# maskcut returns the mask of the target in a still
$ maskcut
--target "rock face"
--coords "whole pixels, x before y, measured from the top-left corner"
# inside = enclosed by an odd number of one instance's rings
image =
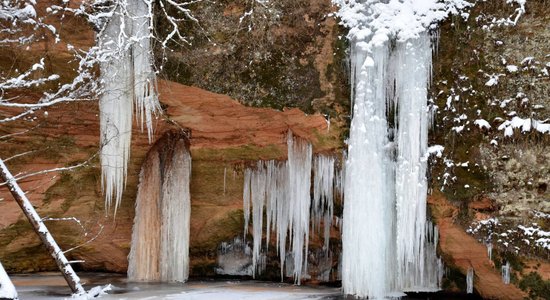
[[[171,80],[159,82],[160,97],[165,113],[155,121],[156,139],[172,129],[189,131],[192,160],[190,258],[191,276],[215,275],[219,245],[243,234],[242,196],[243,170],[257,160],[286,159],[286,131],[312,142],[316,154],[343,150],[349,118],[349,97],[345,37],[335,18],[328,16],[334,9],[329,0],[294,0],[266,1],[267,6],[257,5],[258,1],[239,0],[235,1],[197,2],[192,9],[199,22],[188,24],[189,46],[173,46],[175,51],[168,54],[162,75]],[[515,117],[543,120],[550,118],[550,43],[550,4],[546,1],[527,1],[526,11],[514,27],[497,21],[515,14],[516,2],[494,1],[476,4],[467,20],[455,17],[442,24],[433,72],[432,99],[439,108],[429,143],[445,146],[443,157],[432,160],[432,190],[442,190],[449,202],[432,205],[435,219],[441,220],[441,252],[450,268],[466,273],[469,255],[474,256],[478,276],[485,272],[492,283],[476,280],[476,289],[483,295],[499,295],[500,285],[493,285],[497,272],[482,254],[484,247],[464,233],[470,222],[495,216],[519,224],[533,223],[532,210],[550,213],[550,135],[532,130],[522,133],[522,128],[515,128],[511,136],[505,136],[505,122]],[[51,168],[69,166],[88,160],[85,166],[60,173],[46,173],[24,178],[20,183],[63,249],[73,249],[66,254],[70,260],[85,260],[75,266],[82,270],[126,272],[139,170],[150,147],[145,134],[134,128],[128,180],[121,207],[116,217],[104,208],[97,154],[99,135],[97,102],[85,102],[60,105],[27,119],[0,126],[0,155],[3,159],[24,153],[7,161],[13,173],[23,175]],[[54,271],[54,265],[4,187],[0,185],[0,260],[9,272]],[[74,76],[73,65],[67,62],[66,46],[45,40],[28,49],[0,49],[0,69],[25,69],[39,55],[47,55],[46,67],[59,74],[64,83]],[[84,47],[93,44],[93,32],[80,18],[69,18],[61,34],[68,43]],[[512,249],[495,243],[496,265],[515,256]],[[18,91],[18,95],[32,101],[39,98],[42,90]],[[537,220],[547,232],[550,221]],[[479,120],[485,120],[490,127],[481,126]],[[521,295],[515,288],[508,295]],[[315,272],[322,273],[326,268],[321,266]],[[244,261],[241,269],[248,272]],[[0,116],[11,113],[5,109]]]
[[[191,274],[203,275],[213,271],[218,244],[242,233],[242,172],[244,164],[259,159],[283,159],[286,154],[285,133],[290,130],[312,142],[316,151],[325,151],[340,147],[338,127],[329,128],[324,118],[320,115],[308,116],[298,110],[281,112],[269,109],[245,107],[229,97],[169,82],[161,82],[160,87],[161,100],[166,106],[167,115],[156,122],[156,136],[161,136],[166,130],[184,128],[191,132],[191,155],[193,159],[191,190],[192,199],[191,238]],[[48,116],[41,116],[37,123],[50,125],[55,120],[55,126],[40,126],[19,141],[16,137],[10,141],[12,153],[23,152],[26,140],[40,139],[43,150],[32,156],[8,161],[14,173],[63,166],[67,160],[77,162],[91,158],[89,166],[60,174],[46,174],[30,177],[19,182],[24,189],[32,191],[28,195],[41,216],[53,219],[47,223],[63,249],[80,246],[67,254],[71,260],[85,260],[79,267],[85,270],[126,271],[139,169],[149,146],[146,135],[138,130],[134,130],[129,176],[122,206],[116,216],[104,210],[97,158],[98,127],[97,106],[90,104],[66,104],[49,111]],[[28,272],[54,269],[45,252],[41,254],[41,246],[6,191],[0,193],[2,209],[10,212],[3,220],[0,254],[5,267],[12,272]],[[52,220],[73,217],[79,220]],[[29,255],[38,258],[29,260]],[[19,130],[15,125],[11,130]]]

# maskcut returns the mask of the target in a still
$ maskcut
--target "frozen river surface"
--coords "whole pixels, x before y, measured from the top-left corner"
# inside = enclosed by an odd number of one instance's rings
[[[94,274],[92,275],[81,275],[82,282],[87,290],[97,286],[103,286],[107,284],[112,284],[112,289],[97,299],[140,299],[207,300],[222,299],[226,300],[249,299],[276,300],[291,299],[340,299],[341,293],[340,288],[316,287],[298,286],[280,283],[253,281],[225,281],[221,280],[211,281],[193,281],[183,284],[151,284],[126,282],[125,277],[119,276]],[[22,275],[12,276],[12,280],[17,288],[20,300],[31,300],[70,299],[70,292],[61,276],[50,274],[43,274],[39,275]]]

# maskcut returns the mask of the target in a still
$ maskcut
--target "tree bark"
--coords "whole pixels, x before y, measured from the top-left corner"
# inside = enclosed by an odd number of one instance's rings
[[[69,263],[64,254],[53,238],[49,231],[26,196],[17,183],[15,179],[4,163],[2,159],[0,159],[0,178],[5,181],[12,195],[31,224],[34,230],[38,235],[55,261],[58,267],[62,273],[73,293],[78,294],[84,294],[85,290],[80,283],[80,280]]]

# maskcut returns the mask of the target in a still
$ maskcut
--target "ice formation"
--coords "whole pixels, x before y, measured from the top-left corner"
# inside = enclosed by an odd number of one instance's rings
[[[320,230],[321,222],[322,220],[323,228],[322,232],[324,239],[324,244],[323,249],[328,252],[329,247],[330,231],[332,226],[333,214],[333,203],[335,188],[336,173],[335,166],[335,158],[331,156],[319,155],[314,158],[313,167],[314,178],[313,182],[314,192],[311,207],[312,227],[313,231]]]
[[[504,284],[510,284],[510,278],[511,268],[509,262],[507,262],[501,267],[502,275],[502,280]]]
[[[181,133],[169,132],[158,141],[149,152],[141,170],[137,198],[131,246],[129,257],[128,279],[136,281],[184,282],[188,279],[189,261],[190,199],[190,192],[189,188],[191,172],[191,160],[187,138]]]
[[[430,0],[412,1],[366,1],[339,1],[341,22],[349,28],[353,116],[351,124],[345,180],[343,230],[342,286],[345,294],[351,294],[359,297],[380,298],[402,295],[402,291],[433,291],[439,289],[442,273],[442,263],[436,256],[437,230],[427,221],[426,208],[427,181],[426,177],[427,163],[426,158],[429,121],[427,90],[431,77],[432,49],[432,38],[428,31],[432,23],[441,19],[453,8],[466,6],[465,1],[451,1],[445,4]]]
[[[466,291],[468,294],[472,294],[473,293],[474,283],[474,269],[470,267],[467,271],[466,282]]]
[[[115,213],[120,203],[126,179],[130,148],[134,102],[138,121],[146,125],[150,142],[152,137],[152,127],[153,115],[160,111],[160,106],[155,91],[156,77],[152,67],[152,62],[150,42],[151,28],[151,0],[144,1],[119,1],[113,8],[112,14],[99,36],[99,46],[101,50],[100,77],[104,89],[100,97],[99,105],[100,111],[102,186],[105,195],[106,207],[110,208],[114,199]]]
[[[272,228],[276,230],[276,240],[281,262],[281,277],[283,277],[283,269],[287,250],[292,252],[294,268],[293,272],[295,280],[299,282],[306,265],[303,261],[306,257],[309,237],[311,169],[312,157],[312,145],[301,139],[293,137],[290,132],[287,139],[288,157],[286,163],[274,161],[259,161],[255,169],[246,169],[245,174],[244,190],[243,194],[245,222],[245,233],[247,232],[250,218],[252,214],[253,258],[253,276],[260,258],[262,237],[264,208],[266,213],[266,228],[267,244],[269,244],[269,236]],[[288,236],[290,248],[287,249],[287,238]]]
[[[254,269],[252,263],[252,250],[246,241],[240,237],[236,237],[230,242],[222,242],[218,248],[217,261],[218,267],[215,269],[217,274],[225,275],[252,276]],[[266,259],[265,255],[261,255],[257,267],[258,272],[261,273],[265,268]]]
[[[307,278],[307,259],[310,228],[321,229],[324,237],[323,257],[333,257],[328,252],[328,243],[333,220],[333,209],[334,193],[340,193],[338,183],[343,181],[341,173],[335,166],[336,160],[332,157],[319,155],[313,159],[312,148],[311,144],[304,140],[294,137],[290,132],[287,138],[288,156],[288,161],[258,161],[256,166],[245,170],[244,178],[243,206],[245,222],[244,233],[248,232],[249,224],[252,223],[252,236],[253,275],[255,275],[262,256],[262,242],[264,227],[266,240],[265,252],[268,248],[271,234],[275,234],[276,245],[279,256],[281,269],[281,277],[288,276],[293,276],[298,284],[302,278]],[[311,186],[313,182],[313,196],[311,192]],[[265,211],[265,226],[264,223],[264,209]]]

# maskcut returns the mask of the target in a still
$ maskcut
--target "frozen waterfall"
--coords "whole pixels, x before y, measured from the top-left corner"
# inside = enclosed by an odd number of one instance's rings
[[[129,257],[128,278],[133,281],[166,282],[184,282],[188,279],[189,261],[190,199],[191,158],[189,152],[189,143],[185,134],[173,131],[166,134],[156,142],[147,155],[140,174],[131,246]]]
[[[426,31],[418,33],[414,38],[393,40],[388,37],[369,41],[367,36],[356,36],[351,42],[351,51],[353,116],[351,125],[346,173],[342,240],[343,244],[342,281],[344,293],[361,297],[380,298],[400,296],[404,291],[434,291],[439,289],[443,265],[436,255],[437,231],[428,221],[426,211],[427,181],[426,177],[427,165],[426,157],[428,128],[430,117],[427,106],[427,90],[430,80],[432,51],[430,35]]]
[[[152,66],[152,58],[150,42],[152,17],[151,12],[151,0],[142,1],[119,1],[112,8],[112,14],[99,35],[100,57],[100,78],[103,85],[103,92],[100,96],[99,104],[100,114],[100,134],[102,177],[102,187],[105,195],[106,207],[110,208],[113,201],[115,206],[115,214],[121,200],[126,180],[127,166],[130,155],[130,148],[134,102],[137,118],[141,125],[145,124],[148,131],[149,141],[152,139],[153,115],[161,111],[156,92],[156,76]]]

